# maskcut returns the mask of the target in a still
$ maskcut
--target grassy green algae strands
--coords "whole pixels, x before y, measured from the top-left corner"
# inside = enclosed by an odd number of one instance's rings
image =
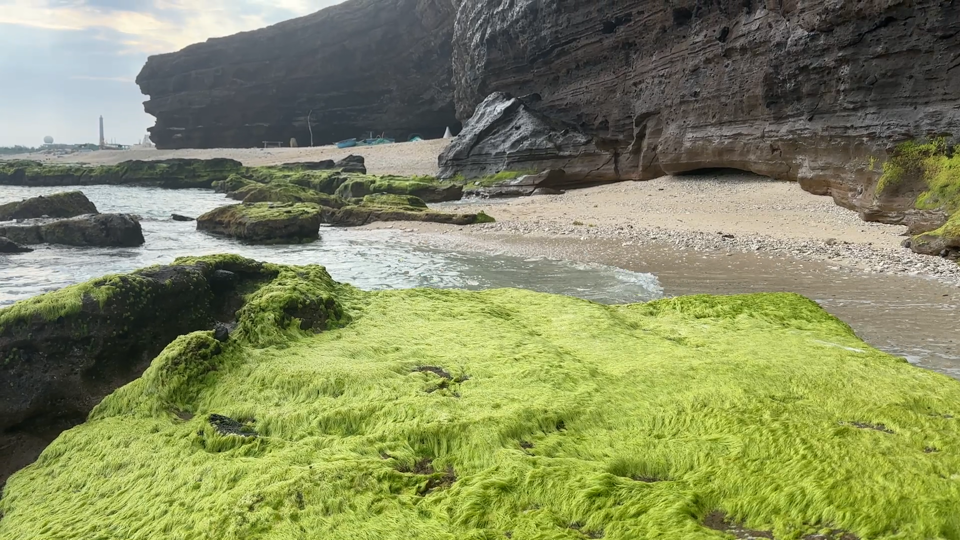
[[[141,378],[107,396],[83,425],[62,434],[34,464],[11,477],[0,502],[0,538],[343,539],[655,538],[716,539],[728,537],[703,525],[705,517],[718,510],[748,528],[791,540],[833,528],[864,538],[960,538],[960,383],[868,347],[845,325],[805,298],[790,294],[686,297],[632,305],[606,306],[566,297],[509,289],[479,292],[428,290],[365,292],[332,281],[321,267],[274,266],[278,276],[248,296],[231,340],[221,345],[206,331],[182,336],[167,346]],[[325,311],[326,331],[302,331],[299,321],[281,314],[292,305]],[[34,301],[45,317],[75,305],[60,291],[53,308]]]

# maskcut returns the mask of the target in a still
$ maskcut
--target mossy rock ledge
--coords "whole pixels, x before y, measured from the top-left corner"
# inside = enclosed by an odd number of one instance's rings
[[[74,191],[35,197],[21,201],[0,205],[0,221],[30,219],[47,217],[52,218],[68,218],[88,214],[98,214],[97,208],[82,192]]]
[[[33,351],[70,344],[42,336],[83,334],[81,311],[125,317],[124,279],[146,292],[127,296],[158,320],[177,324],[196,296],[216,304],[212,275],[251,268],[225,308],[205,310],[159,353],[142,375],[98,402],[83,424],[59,435],[33,463],[10,477],[0,500],[0,538],[247,539],[259,538],[604,539],[669,538],[704,540],[737,537],[880,539],[960,537],[960,383],[874,349],[811,301],[791,293],[684,297],[632,305],[606,306],[567,297],[509,289],[480,292],[429,289],[365,292],[336,282],[319,266],[261,265],[230,256],[176,261],[186,274],[159,268],[59,291],[0,310],[0,352],[23,351],[0,365],[3,382],[23,372],[54,388],[43,368],[68,369],[63,360],[39,360]],[[178,330],[152,335],[155,325],[132,322],[124,343],[162,343]],[[228,334],[208,330],[215,311],[235,328]],[[142,361],[152,350],[129,354],[119,347],[116,362]]]
[[[210,188],[214,182],[222,181],[245,168],[240,162],[230,159],[217,158],[213,159],[173,159],[150,161],[128,161],[115,165],[88,166],[77,164],[46,164],[28,160],[0,162],[0,185],[48,186],[97,185],[143,185],[177,189],[188,188]]]
[[[295,203],[243,203],[241,204],[224,206],[213,210],[197,218],[197,230],[238,239],[251,243],[268,244],[311,242],[318,239],[321,220],[321,207],[315,204]]]

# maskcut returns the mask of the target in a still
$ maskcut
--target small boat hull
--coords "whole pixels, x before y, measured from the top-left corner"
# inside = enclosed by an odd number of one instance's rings
[[[355,139],[348,139],[336,143],[337,148],[348,148],[353,147],[357,145],[357,140]]]

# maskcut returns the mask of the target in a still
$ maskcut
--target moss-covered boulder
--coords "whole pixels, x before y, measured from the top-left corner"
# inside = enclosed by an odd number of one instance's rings
[[[344,199],[363,199],[366,195],[377,194],[387,194],[415,196],[427,202],[442,202],[458,200],[463,197],[463,187],[457,184],[449,183],[440,183],[433,177],[368,176],[364,175],[350,177],[337,188],[335,195]]]
[[[404,221],[427,222],[460,225],[494,222],[494,219],[482,212],[471,214],[457,214],[430,210],[425,202],[417,197],[408,195],[379,194],[365,196],[360,204],[343,206],[342,208],[323,208],[323,221],[328,224],[339,226],[360,226],[382,221]]]
[[[241,204],[224,206],[211,211],[197,218],[197,230],[238,239],[252,243],[268,244],[287,243],[300,243],[318,240],[321,221],[321,207],[315,204],[297,203],[245,203]]]
[[[334,208],[339,208],[346,205],[346,201],[331,195],[289,183],[276,182],[269,184],[252,183],[232,192],[228,193],[228,197],[246,203],[268,202],[287,203],[311,203]]]
[[[910,246],[913,251],[921,254],[941,256],[955,260],[960,259],[960,212],[956,212],[943,226],[938,229],[914,236],[910,241]]]
[[[0,235],[22,244],[39,244],[44,243],[74,246],[105,247],[135,247],[143,245],[145,241],[138,218],[127,214],[92,214],[54,221],[38,220],[22,224],[0,226]]]
[[[229,159],[218,158],[214,159],[174,159],[151,161],[129,161],[114,165],[95,166],[50,164],[28,161],[0,162],[0,185],[51,186],[80,185],[144,185],[168,188],[210,188],[214,182],[227,179],[230,175],[242,171],[244,167],[240,162]]]
[[[193,332],[174,340],[138,379],[102,400],[83,425],[62,434],[35,462],[9,479],[0,504],[0,538],[464,538],[650,538],[719,539],[738,529],[754,537],[813,538],[830,530],[833,538],[957,538],[960,532],[958,476],[960,455],[960,383],[875,350],[809,300],[790,294],[679,298],[637,305],[605,306],[571,298],[514,290],[478,292],[424,290],[365,292],[334,284],[319,267],[273,267],[278,274],[247,295],[234,334],[222,344],[209,332]]]
[[[43,448],[62,431],[83,422],[92,408],[107,394],[139,376],[157,354],[180,335],[199,330],[213,330],[219,324],[230,330],[236,322],[235,312],[244,304],[243,295],[277,275],[276,269],[236,257],[222,256],[145,269],[128,275],[109,276],[27,300],[0,311],[0,402],[0,486],[12,472],[35,460]]]
[[[909,141],[901,144],[895,148],[892,155],[882,166],[883,172],[877,183],[874,198],[876,207],[887,212],[876,212],[880,218],[889,218],[889,214],[901,214],[913,237],[908,244],[916,253],[960,258],[960,153],[958,148],[951,146],[944,137],[926,141]],[[874,215],[868,214],[868,219],[872,219]],[[876,219],[880,221],[889,221],[889,219]]]
[[[48,217],[53,218],[66,218],[89,214],[99,213],[96,207],[82,192],[75,191],[35,197],[18,202],[8,203],[0,206],[0,221],[28,219]]]

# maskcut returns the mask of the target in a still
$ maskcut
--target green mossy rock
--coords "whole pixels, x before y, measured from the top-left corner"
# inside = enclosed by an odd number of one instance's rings
[[[960,257],[960,154],[958,148],[950,146],[943,137],[926,142],[909,141],[899,145],[892,156],[883,166],[883,173],[878,182],[876,192],[878,196],[904,196],[912,200],[916,211],[926,218],[911,226],[912,232],[920,233],[911,238],[910,246],[917,254],[940,255],[956,259]]]
[[[468,225],[495,221],[482,212],[477,214],[457,214],[427,210],[415,207],[396,207],[388,205],[366,204],[345,206],[339,209],[328,208],[324,207],[322,216],[323,222],[331,225],[349,227],[366,225],[377,222],[398,221],[428,222],[457,225]]]
[[[402,209],[408,209],[414,211],[422,211],[428,208],[427,203],[418,197],[410,195],[399,195],[378,193],[376,194],[368,195],[364,197],[361,204],[365,206],[388,207]]]
[[[291,203],[311,203],[334,208],[339,208],[346,205],[346,201],[330,195],[289,183],[276,182],[269,184],[262,184],[252,183],[228,194],[230,198],[247,203],[268,202]]]
[[[36,197],[17,202],[0,205],[0,221],[28,219],[47,217],[54,218],[68,218],[88,214],[98,214],[97,208],[82,192],[74,191]]]
[[[232,174],[242,171],[244,166],[239,162],[229,159],[218,158],[209,160],[193,159],[175,159],[152,161],[127,161],[117,165],[97,166],[46,164],[30,161],[0,162],[0,185],[50,186],[73,185],[147,185],[168,188],[210,188],[214,182],[227,179]]]
[[[813,302],[792,294],[678,298],[637,305],[605,306],[570,298],[516,290],[477,292],[426,290],[363,292],[333,283],[320,267],[276,267],[276,277],[247,296],[231,340],[218,345],[207,331],[183,335],[159,354],[143,376],[104,399],[81,426],[61,434],[34,463],[9,479],[0,504],[0,538],[206,539],[365,538],[719,539],[727,537],[708,527],[719,513],[749,529],[791,539],[831,529],[867,538],[960,538],[960,383],[870,348]],[[328,322],[316,332],[317,315]]]
[[[224,206],[213,210],[197,218],[197,229],[208,233],[231,237],[252,243],[269,244],[310,242],[318,239],[321,220],[321,207],[315,204],[297,203],[243,203],[243,204]]]

